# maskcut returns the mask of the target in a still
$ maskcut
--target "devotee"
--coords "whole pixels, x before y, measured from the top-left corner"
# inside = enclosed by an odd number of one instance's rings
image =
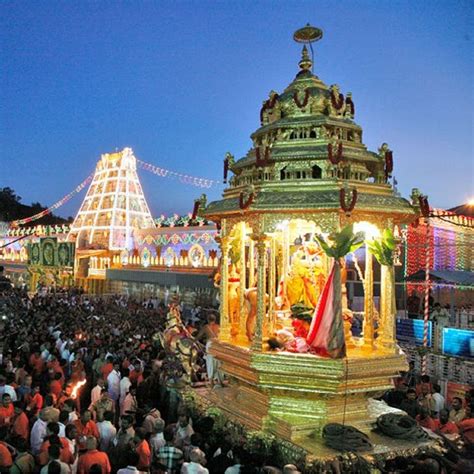
[[[111,440],[116,436],[117,430],[113,424],[114,414],[112,411],[106,411],[103,417],[103,421],[97,422],[97,427],[99,431],[100,443],[100,451],[108,451],[110,444]]]
[[[163,469],[172,474],[178,473],[183,461],[183,452],[177,448],[173,445],[173,441],[175,434],[173,427],[166,427],[164,433],[165,445],[159,449],[158,454],[158,468]]]
[[[465,411],[462,407],[462,399],[459,397],[453,397],[451,405],[451,408],[449,416],[449,420],[457,424],[458,423],[462,421],[465,417]]]
[[[443,408],[439,413],[439,420],[437,420],[437,424],[436,431],[441,434],[458,434],[459,430],[455,423],[449,420],[449,411]]]
[[[209,470],[202,465],[205,463],[205,455],[201,450],[196,448],[191,451],[189,455],[190,461],[182,464],[181,470],[181,474],[209,474]]]
[[[441,386],[438,384],[433,384],[432,389],[432,394],[433,408],[432,412],[433,416],[437,417],[441,411],[442,410],[444,409],[445,405],[445,398],[442,396],[441,391]]]
[[[400,405],[400,409],[404,411],[413,418],[415,418],[419,412],[420,408],[416,398],[416,391],[413,389],[408,389],[406,393],[406,398],[402,401]]]
[[[99,465],[103,474],[111,474],[111,466],[107,454],[103,452],[97,450],[97,439],[93,436],[88,436],[86,442],[86,447],[87,451],[79,456],[79,459],[77,469],[77,474],[89,474],[93,465]]]

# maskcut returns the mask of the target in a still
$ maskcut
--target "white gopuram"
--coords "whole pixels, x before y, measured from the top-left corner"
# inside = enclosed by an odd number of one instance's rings
[[[136,159],[131,148],[124,148],[122,151],[101,155],[101,159],[97,164],[94,176],[83,202],[71,228],[68,240],[76,242],[76,250],[84,249],[124,250],[132,248],[132,234],[135,229],[150,228],[155,226],[136,171]]]

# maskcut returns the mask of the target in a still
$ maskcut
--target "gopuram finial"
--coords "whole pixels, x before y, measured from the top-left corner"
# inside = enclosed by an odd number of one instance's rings
[[[302,58],[299,63],[300,68],[305,71],[310,70],[313,64],[314,60],[314,55],[312,45],[312,43],[318,41],[322,38],[323,34],[322,30],[318,28],[312,26],[308,23],[305,27],[299,29],[294,33],[293,38],[296,42],[300,43],[304,43],[302,54]],[[311,60],[309,56],[307,49],[306,44],[309,44],[311,51]]]

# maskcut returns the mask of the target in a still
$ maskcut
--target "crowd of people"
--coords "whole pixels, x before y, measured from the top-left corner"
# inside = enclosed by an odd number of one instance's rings
[[[298,472],[295,466],[264,467],[241,447],[230,446],[225,437],[214,435],[212,418],[193,419],[180,396],[186,368],[166,348],[166,337],[162,337],[170,323],[170,315],[180,312],[157,302],[141,302],[122,296],[103,298],[85,295],[73,289],[59,293],[29,295],[20,289],[0,290],[0,473],[59,473],[63,474],[112,473],[207,473]],[[417,420],[420,425],[453,441],[463,439],[466,448],[474,446],[473,392],[468,392],[464,400],[455,397],[448,406],[440,392],[440,388],[425,376],[418,380],[412,367],[383,398],[389,405],[400,408]],[[206,319],[193,311],[188,321],[180,325],[185,337],[191,336],[201,348],[218,335],[219,327],[213,314]],[[191,382],[214,381],[213,360],[208,358],[208,378],[202,368],[207,353],[203,349],[192,363]]]
[[[245,458],[247,453],[229,449],[224,439],[216,439],[212,433],[213,420],[209,417],[199,421],[191,419],[182,400],[181,391],[185,369],[179,359],[164,350],[162,336],[170,322],[170,309],[150,301],[141,302],[122,296],[107,298],[91,297],[75,290],[29,295],[21,289],[0,291],[0,466],[0,473],[59,473],[63,474],[112,473],[220,473],[254,472],[255,462]],[[219,328],[212,313],[203,320],[194,311],[182,329],[204,348],[209,339],[217,336]],[[203,350],[193,365],[195,378],[206,380],[206,372],[199,374],[206,354]],[[294,466],[286,466],[286,473],[295,472]]]

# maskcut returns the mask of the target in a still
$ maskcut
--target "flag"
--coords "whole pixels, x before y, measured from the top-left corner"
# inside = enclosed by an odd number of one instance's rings
[[[334,358],[340,358],[345,357],[346,353],[342,313],[341,294],[341,271],[339,263],[335,262],[332,267],[331,271],[320,296],[316,307],[306,341],[314,352],[322,356]]]

